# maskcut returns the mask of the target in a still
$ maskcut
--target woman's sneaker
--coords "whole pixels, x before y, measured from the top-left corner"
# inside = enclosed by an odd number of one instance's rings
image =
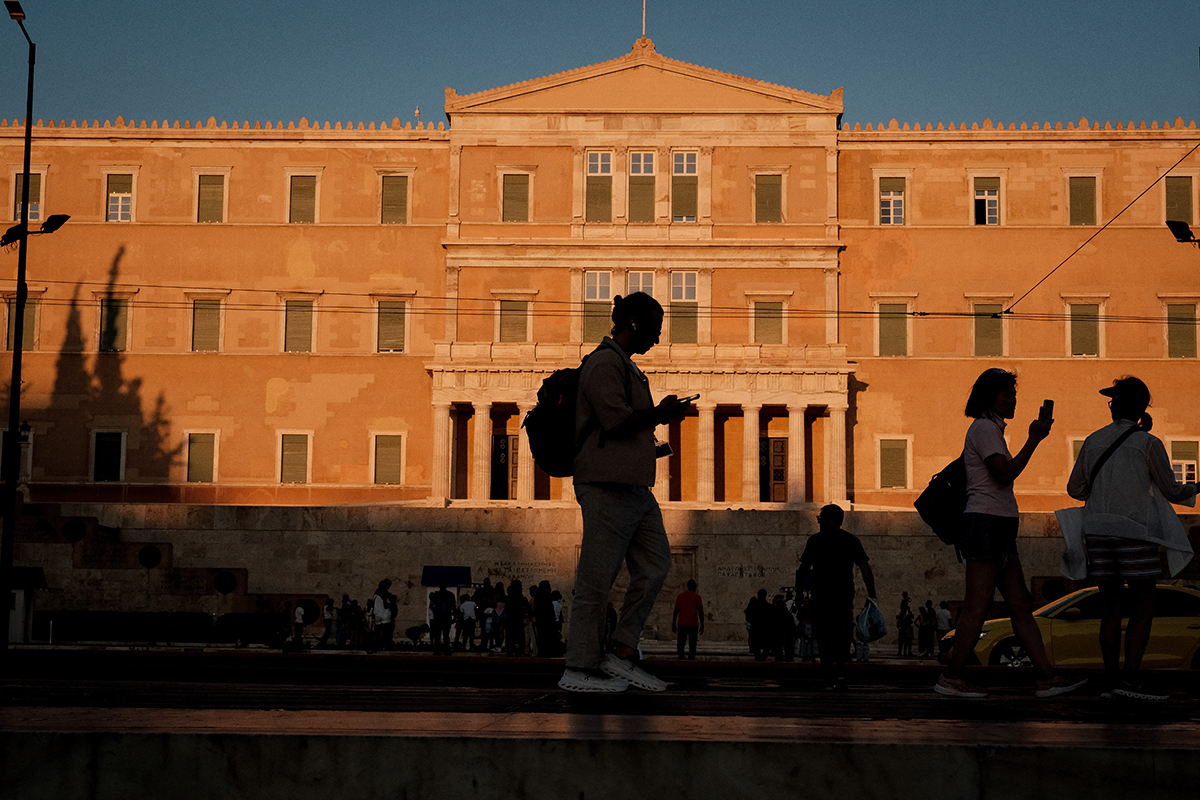
[[[648,691],[661,692],[666,690],[668,684],[647,672],[637,663],[631,659],[623,659],[610,653],[600,665],[601,670],[611,676],[622,679],[632,686]]]
[[[567,668],[558,684],[559,688],[568,691],[586,693],[618,693],[626,691],[629,685],[628,681],[615,677],[603,675],[595,675],[582,670]]]
[[[951,678],[943,674],[938,679],[934,688],[937,693],[948,696],[975,699],[988,698],[987,692],[960,679]]]
[[[1065,694],[1079,689],[1088,682],[1088,678],[1069,678],[1061,675],[1047,680],[1038,680],[1036,684],[1035,697],[1043,699]]]

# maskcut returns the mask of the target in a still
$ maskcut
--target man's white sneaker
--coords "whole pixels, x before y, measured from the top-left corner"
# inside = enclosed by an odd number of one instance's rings
[[[627,681],[629,685],[645,690],[655,692],[661,692],[666,690],[668,684],[647,672],[638,664],[630,660],[620,658],[610,653],[600,665],[601,670],[611,676]]]
[[[629,682],[617,677],[592,675],[585,671],[567,668],[558,684],[559,688],[568,691],[586,693],[618,693],[623,692],[628,688]]]

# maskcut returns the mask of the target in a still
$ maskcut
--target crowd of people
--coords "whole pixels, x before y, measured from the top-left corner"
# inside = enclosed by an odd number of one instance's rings
[[[563,654],[564,605],[562,595],[545,579],[531,586],[527,595],[521,580],[515,578],[506,585],[486,578],[481,584],[457,596],[444,582],[429,597],[426,622],[405,629],[403,640],[396,640],[397,598],[391,591],[391,580],[382,580],[370,599],[360,603],[343,593],[340,607],[329,597],[321,610],[322,626],[320,637],[311,645],[320,648],[356,649],[371,652],[395,649],[400,646],[419,647],[428,639],[435,654],[449,654],[462,651],[526,656],[559,657]],[[317,621],[308,619],[303,600],[284,607],[283,648],[297,650],[306,648],[305,631]]]

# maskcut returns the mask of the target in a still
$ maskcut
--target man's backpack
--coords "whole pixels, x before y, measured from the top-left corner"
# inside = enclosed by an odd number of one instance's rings
[[[576,409],[579,379],[585,357],[579,367],[561,369],[544,379],[537,395],[537,405],[527,413],[522,425],[526,432],[531,453],[536,464],[548,475],[554,477],[567,477],[573,474],[574,459],[587,435],[576,438]]]
[[[960,455],[932,477],[928,485],[913,504],[924,523],[929,525],[943,543],[957,547],[963,522],[963,516],[967,498],[967,480],[964,458]]]

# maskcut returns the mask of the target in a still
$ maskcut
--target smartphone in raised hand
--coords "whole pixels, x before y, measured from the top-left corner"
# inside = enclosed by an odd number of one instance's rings
[[[1054,400],[1045,398],[1039,412],[1039,420],[1043,422],[1050,422],[1053,418]]]

